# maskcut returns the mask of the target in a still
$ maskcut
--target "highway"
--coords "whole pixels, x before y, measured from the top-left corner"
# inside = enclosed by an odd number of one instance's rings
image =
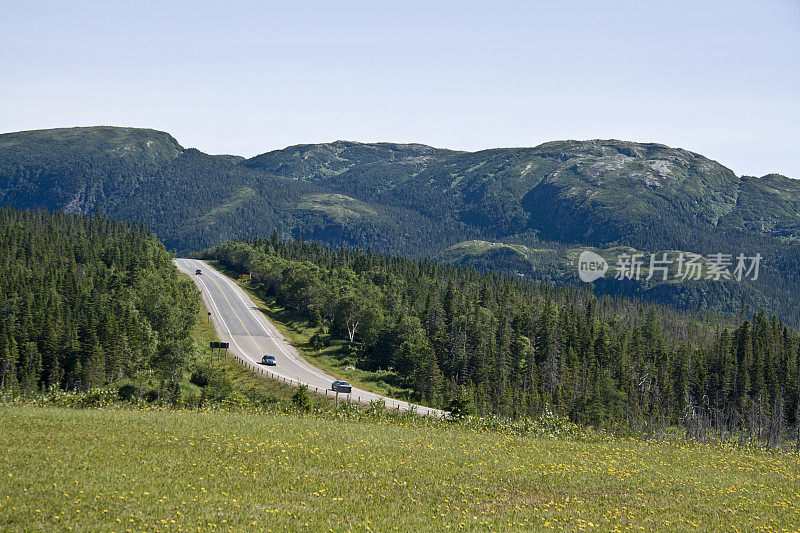
[[[336,379],[305,360],[266,317],[238,284],[200,260],[179,258],[173,261],[180,271],[190,276],[200,290],[206,308],[210,313],[217,335],[221,341],[230,343],[229,353],[236,357],[254,372],[295,384],[305,384],[313,391],[330,395],[335,395],[330,389],[332,382]],[[354,387],[350,394],[339,393],[339,399],[365,403],[375,400],[383,400],[388,409],[408,410],[413,408],[421,415],[444,416],[443,411],[410,404],[406,402],[386,397]],[[264,354],[275,355],[277,365],[268,367],[260,364]],[[198,268],[203,274],[194,275]]]

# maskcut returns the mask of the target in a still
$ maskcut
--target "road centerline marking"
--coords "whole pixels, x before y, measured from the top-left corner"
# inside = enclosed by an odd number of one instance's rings
[[[236,317],[239,321],[246,333],[258,350],[262,353],[264,352],[263,348],[261,347],[246,327],[236,311],[225,294],[224,291],[217,281],[213,279],[213,276],[209,276],[209,278],[218,288]]]

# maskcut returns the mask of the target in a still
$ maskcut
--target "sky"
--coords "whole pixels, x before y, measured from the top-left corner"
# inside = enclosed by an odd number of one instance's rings
[[[184,147],[248,156],[294,144],[339,140],[415,142],[462,150],[535,145],[552,140],[610,138],[661,143],[701,153],[742,174],[762,176],[772,171],[800,179],[800,1],[556,1],[523,1],[286,2],[12,1],[0,0],[0,132],[88,125],[136,126],[169,131]]]

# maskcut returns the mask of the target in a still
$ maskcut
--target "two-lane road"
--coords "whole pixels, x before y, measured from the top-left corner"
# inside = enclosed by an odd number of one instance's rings
[[[206,308],[212,315],[213,322],[219,338],[230,343],[230,352],[253,368],[293,382],[305,384],[312,390],[324,391],[330,388],[334,378],[307,362],[258,309],[248,295],[234,282],[200,260],[180,258],[174,261],[179,270],[189,275],[201,291]],[[339,394],[343,398],[366,403],[375,400],[383,400],[388,408],[411,409],[411,404],[359,389],[353,388],[350,394]],[[442,411],[421,406],[413,406],[419,414],[442,416]],[[274,355],[278,365],[273,367],[262,367],[260,363],[264,354]],[[194,275],[198,268],[203,272],[199,275]]]

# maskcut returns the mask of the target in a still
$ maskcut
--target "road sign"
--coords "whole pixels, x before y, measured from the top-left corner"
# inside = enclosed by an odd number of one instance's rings
[[[251,279],[251,275],[249,274],[240,274],[238,278],[238,279],[243,280],[247,280]]]

